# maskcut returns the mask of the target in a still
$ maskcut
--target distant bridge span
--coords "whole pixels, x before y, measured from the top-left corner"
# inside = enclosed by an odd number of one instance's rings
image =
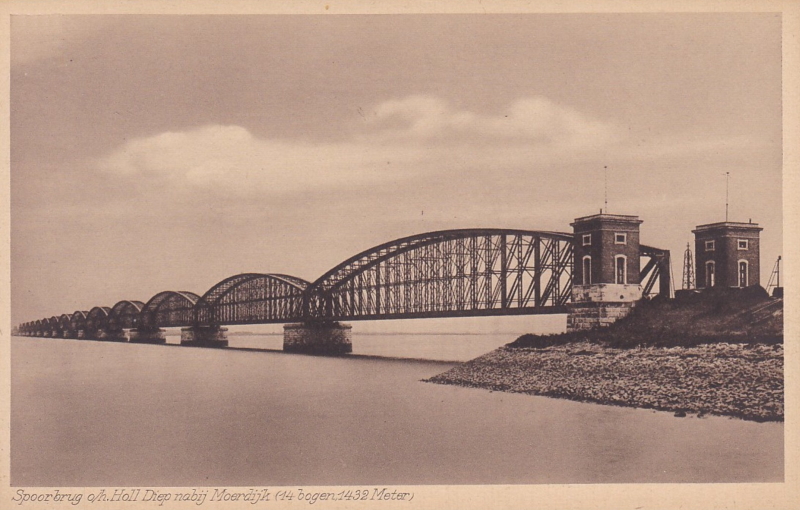
[[[548,231],[479,228],[437,231],[397,239],[366,250],[342,262],[313,282],[285,274],[245,273],[226,278],[201,296],[187,291],[158,293],[145,303],[138,301],[121,301],[112,307],[99,307],[23,324],[18,329],[22,335],[103,338],[113,332],[131,328],[146,330],[168,327],[216,327],[226,325],[282,323],[322,323],[339,321],[566,313],[573,286],[574,234]],[[649,260],[638,276],[645,294],[650,294],[656,282],[660,282],[659,293],[669,293],[669,251],[642,245],[639,252]]]

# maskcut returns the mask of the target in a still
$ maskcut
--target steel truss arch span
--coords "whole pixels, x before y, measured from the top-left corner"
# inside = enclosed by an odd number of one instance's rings
[[[68,330],[73,335],[77,333],[78,331],[86,329],[87,321],[88,311],[75,311],[70,317],[69,323]]]
[[[87,332],[91,335],[97,334],[100,330],[107,330],[108,326],[108,320],[111,308],[107,307],[102,307],[96,306],[89,311],[86,318],[86,326]]]
[[[45,326],[46,330],[45,331],[49,336],[54,337],[60,335],[59,323],[59,319],[57,316],[53,316],[45,320]]]
[[[379,245],[350,258],[332,269],[312,284],[307,291],[306,317],[310,319],[346,320],[410,318],[549,313],[565,313],[571,292],[573,235],[558,232],[494,229],[462,229],[434,232],[407,237]]]
[[[138,301],[124,300],[115,304],[110,310],[108,320],[108,325],[109,331],[118,331],[124,329],[131,329],[137,327],[140,312],[144,306],[144,302]]]
[[[201,298],[196,294],[186,291],[164,291],[153,296],[142,308],[140,313],[137,328],[154,329],[165,327],[192,326],[193,322],[193,310],[195,303]]]
[[[67,314],[63,314],[58,318],[58,323],[60,330],[62,334],[66,331],[68,331],[70,326],[71,316]]]
[[[305,280],[289,275],[277,274],[246,273],[230,277],[218,283],[203,295],[196,303],[194,319],[196,324],[205,326],[227,324],[250,324],[281,323],[302,319],[304,292],[310,284]]]

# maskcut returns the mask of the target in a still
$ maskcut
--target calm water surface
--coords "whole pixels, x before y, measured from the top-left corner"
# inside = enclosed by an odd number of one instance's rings
[[[222,350],[14,337],[12,341],[11,484],[29,486],[112,486],[450,484],[585,483],[602,482],[713,482],[782,481],[783,477],[783,424],[761,424],[725,418],[675,418],[670,414],[423,383],[419,381],[450,368],[447,362],[364,358],[328,358],[234,349]],[[467,359],[514,338],[423,337],[354,335],[354,351],[404,357],[439,341],[429,358]],[[277,337],[231,337],[232,346],[280,348],[281,338]]]
[[[353,333],[353,354],[361,355],[419,359],[424,360],[460,362],[469,360],[493,350],[514,340],[515,336],[506,334],[466,335],[448,334],[415,334],[411,335],[395,334],[390,335]],[[243,336],[229,335],[229,346],[235,348],[256,348],[274,350],[282,350],[283,338],[281,333],[271,335]],[[179,335],[167,336],[168,343],[180,344]]]

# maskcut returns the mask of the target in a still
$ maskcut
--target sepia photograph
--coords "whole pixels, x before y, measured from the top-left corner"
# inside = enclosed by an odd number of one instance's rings
[[[379,508],[384,505],[449,509],[454,501],[439,494],[555,486],[678,487],[786,487],[796,482],[785,423],[784,288],[791,294],[791,244],[785,245],[787,171],[786,103],[786,12],[781,8],[644,12],[586,9],[539,12],[500,2],[456,13],[452,3],[390,11],[350,4],[255,2],[251,10],[188,2],[165,9],[100,2],[62,11],[43,1],[35,10],[7,3],[9,272],[7,471],[3,503],[22,508],[225,508],[266,507]]]

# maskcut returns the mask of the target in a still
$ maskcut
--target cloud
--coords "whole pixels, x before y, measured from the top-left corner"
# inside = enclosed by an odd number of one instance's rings
[[[620,130],[614,124],[591,118],[570,107],[557,104],[541,96],[522,98],[511,104],[504,113],[496,115],[483,115],[467,111],[452,110],[444,100],[429,96],[413,96],[398,100],[391,100],[378,105],[367,123],[378,131],[369,135],[383,140],[408,141],[439,139],[454,142],[489,143],[528,144],[539,148],[582,149],[594,148],[613,143],[621,138]]]
[[[645,170],[668,166],[678,167],[701,163],[700,171],[751,159],[754,155],[769,149],[769,143],[738,136],[722,140],[691,134],[648,140],[627,133],[610,121],[600,120],[542,97],[519,98],[501,112],[489,115],[456,108],[438,97],[417,95],[383,102],[366,111],[343,141],[317,141],[258,137],[243,127],[234,125],[210,125],[130,140],[97,162],[98,168],[121,179],[136,179],[145,186],[181,191],[205,190],[232,196],[287,196],[301,193],[380,186],[384,189],[410,189],[417,185],[445,184],[453,192],[480,192],[489,188],[506,190],[518,186],[521,179],[535,179],[537,188],[551,194],[568,193],[562,182],[585,178],[604,166],[629,170],[624,182],[632,179],[641,184],[649,178]],[[582,182],[582,187],[593,186],[592,182]]]
[[[540,97],[524,98],[512,103],[506,111],[496,115],[485,115],[453,108],[446,102],[433,96],[413,96],[402,99],[386,101],[376,106],[349,139],[341,142],[320,142],[258,138],[243,127],[232,125],[208,125],[185,131],[171,132],[130,140],[97,162],[99,168],[116,176],[162,181],[172,185],[221,190],[225,192],[283,194],[318,188],[349,187],[423,177],[433,178],[471,171],[479,172],[482,167],[503,168],[567,157],[573,159],[588,151],[607,146],[619,139],[618,130],[613,124],[594,119]]]
[[[101,169],[118,175],[156,180],[165,180],[174,185],[248,193],[252,192],[287,193],[318,187],[341,186],[371,182],[391,177],[391,171],[383,169],[389,157],[413,163],[419,156],[413,149],[395,148],[391,150],[366,144],[340,143],[315,143],[255,138],[246,128],[238,126],[209,125],[183,132],[168,132],[145,138],[131,140],[98,163]]]

